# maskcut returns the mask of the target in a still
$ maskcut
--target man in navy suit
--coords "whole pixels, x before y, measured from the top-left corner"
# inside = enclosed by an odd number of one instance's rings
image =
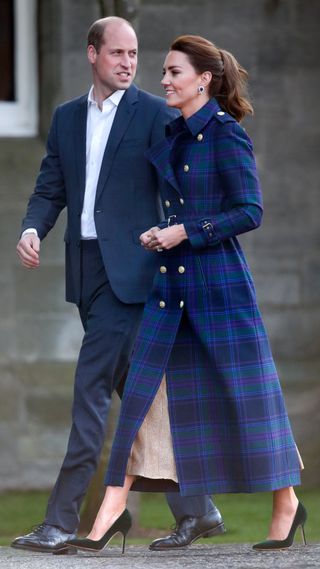
[[[93,84],[88,94],[59,106],[54,113],[47,144],[47,153],[42,162],[34,192],[30,198],[17,251],[22,265],[28,268],[38,268],[40,243],[54,225],[62,208],[67,208],[68,218],[65,236],[66,252],[66,299],[78,306],[84,334],[76,371],[71,431],[66,455],[50,498],[44,522],[29,534],[15,539],[11,546],[30,550],[52,552],[62,549],[63,543],[74,536],[79,522],[79,510],[91,477],[96,468],[103,443],[112,392],[125,377],[144,303],[150,288],[155,270],[155,253],[148,253],[140,246],[139,234],[159,222],[161,215],[156,172],[144,156],[145,149],[164,136],[165,125],[175,116],[162,99],[140,90],[132,84],[137,68],[137,38],[132,26],[124,19],[112,17],[99,20],[89,28],[87,56],[92,68]],[[179,494],[171,493],[166,496],[178,523],[177,531],[164,544],[164,548],[187,545],[201,535],[216,533],[221,527],[221,516],[209,498],[182,498]]]

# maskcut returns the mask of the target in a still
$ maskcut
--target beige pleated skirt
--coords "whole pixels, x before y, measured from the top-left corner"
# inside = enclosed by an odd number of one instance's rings
[[[127,467],[127,474],[154,479],[169,479],[178,482],[173,449],[168,410],[168,404],[166,386],[166,376],[164,375],[158,391],[148,412],[138,432],[131,449]]]

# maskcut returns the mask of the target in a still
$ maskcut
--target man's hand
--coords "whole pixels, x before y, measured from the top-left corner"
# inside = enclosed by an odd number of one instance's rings
[[[40,240],[37,235],[30,233],[23,236],[18,243],[17,248],[17,253],[19,257],[21,263],[24,267],[29,268],[38,268],[40,263],[39,255],[40,247]]]
[[[141,235],[140,238],[141,245],[147,250],[160,251],[166,249],[170,249],[180,244],[183,240],[187,239],[187,235],[183,224],[177,224],[163,229],[159,229],[159,227],[154,227],[149,230]]]

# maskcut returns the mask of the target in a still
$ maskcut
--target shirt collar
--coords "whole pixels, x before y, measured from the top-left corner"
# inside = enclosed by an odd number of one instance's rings
[[[114,92],[108,97],[108,98],[103,101],[103,107],[108,106],[110,102],[114,104],[113,105],[117,107],[119,104],[125,92],[125,90],[118,90]],[[88,97],[88,106],[93,105],[97,106],[97,102],[94,98],[94,86],[92,85],[89,92]]]

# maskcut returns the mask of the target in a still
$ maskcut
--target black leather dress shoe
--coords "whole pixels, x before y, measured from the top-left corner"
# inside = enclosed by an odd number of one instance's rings
[[[180,520],[172,534],[166,537],[157,539],[150,544],[149,549],[153,551],[164,551],[170,549],[176,549],[185,547],[202,537],[209,537],[224,533],[225,531],[225,527],[220,513],[218,509],[214,508],[207,514],[201,517],[185,516]]]
[[[65,548],[65,544],[66,540],[76,538],[75,534],[68,533],[58,527],[43,523],[34,529],[31,533],[18,537],[11,543],[11,547],[33,551],[52,553],[62,548]]]

